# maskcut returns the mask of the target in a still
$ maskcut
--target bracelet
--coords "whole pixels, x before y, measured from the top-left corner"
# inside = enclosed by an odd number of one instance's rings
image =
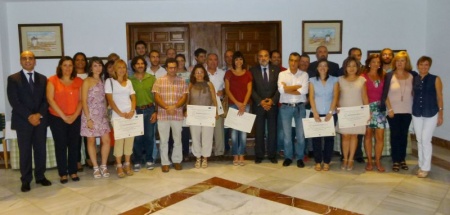
[[[333,114],[333,111],[330,110],[328,113],[329,114]]]
[[[388,112],[392,112],[393,110],[394,109],[389,109]]]
[[[443,107],[440,107],[439,110],[443,110]]]

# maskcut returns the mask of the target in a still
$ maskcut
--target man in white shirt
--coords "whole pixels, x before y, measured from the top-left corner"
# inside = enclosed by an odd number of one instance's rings
[[[159,51],[155,50],[151,50],[149,54],[150,62],[150,69],[149,73],[157,78],[163,77],[163,76],[167,74],[167,72],[160,64],[160,55]]]
[[[211,83],[213,84],[216,91],[216,95],[221,99],[223,98],[224,90],[224,78],[225,72],[218,68],[218,55],[214,53],[208,53],[206,62],[207,66],[207,73],[209,77]],[[219,117],[216,119],[214,131],[214,148],[213,148],[215,156],[220,156],[224,155],[224,117]],[[220,100],[217,101],[220,102]]]
[[[304,167],[303,157],[304,157],[305,142],[302,122],[302,118],[306,117],[305,105],[306,99],[306,95],[308,92],[308,79],[309,77],[306,71],[302,71],[298,69],[300,57],[298,53],[294,52],[289,55],[289,69],[280,73],[278,80],[278,89],[280,93],[280,100],[281,106],[279,112],[281,119],[284,136],[284,153],[285,159],[282,166],[289,166],[292,162],[294,155],[297,160],[297,165],[300,169]],[[293,143],[291,138],[292,132],[292,120],[294,118],[297,141]]]

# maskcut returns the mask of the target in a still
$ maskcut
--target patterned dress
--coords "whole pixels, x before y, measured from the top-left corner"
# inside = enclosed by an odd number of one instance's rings
[[[104,84],[101,80],[95,86],[91,87],[88,91],[87,105],[89,110],[90,116],[93,122],[94,128],[90,130],[87,126],[87,119],[83,111],[81,118],[81,136],[92,137],[98,137],[110,132],[110,128],[107,116],[107,110],[105,97]]]

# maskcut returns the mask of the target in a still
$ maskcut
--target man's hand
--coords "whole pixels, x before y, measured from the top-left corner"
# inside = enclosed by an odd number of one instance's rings
[[[150,121],[151,123],[155,123],[157,120],[157,112],[154,112],[151,116]]]
[[[36,126],[40,124],[40,116],[42,116],[38,113],[34,114],[31,114],[28,118],[29,123],[33,125],[34,126]]]

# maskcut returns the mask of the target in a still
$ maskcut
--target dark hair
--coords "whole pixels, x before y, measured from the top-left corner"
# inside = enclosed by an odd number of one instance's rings
[[[275,53],[277,53],[281,55],[281,53],[277,50],[271,50],[269,53],[269,58],[272,58],[272,55]]]
[[[75,61],[77,56],[79,55],[83,56],[84,59],[86,63],[85,66],[84,71],[87,72],[89,67],[88,68],[88,63],[86,55],[82,52],[76,52],[78,53],[74,54],[73,59],[73,61]],[[75,67],[75,64],[74,65]]]
[[[303,53],[299,56],[302,57],[304,57],[310,59],[309,55],[305,53]],[[327,63],[328,63],[328,62],[327,61]]]
[[[107,58],[109,60],[107,61],[112,60],[112,58],[120,59],[120,56],[118,54],[114,53],[110,53]]]
[[[202,48],[199,48],[194,51],[194,56],[197,57],[201,54],[204,53],[206,56],[207,51],[206,50]]]
[[[171,63],[175,63],[177,68],[178,66],[178,60],[177,62],[175,58],[169,58],[165,60],[167,61],[165,63],[166,70],[168,68],[168,64]]]
[[[361,71],[360,72],[361,65],[360,67],[360,62],[354,57],[349,57],[345,59],[343,63],[343,68],[342,66],[344,73],[344,77],[347,77],[348,75],[347,71],[347,67],[350,63],[354,61],[356,63],[357,71],[356,75],[359,75]]]
[[[62,57],[59,61],[58,65],[56,69],[56,73],[58,78],[62,78],[62,76],[63,76],[61,67],[64,61],[71,61],[72,63],[72,65],[74,65],[74,60],[69,56],[66,56]],[[77,73],[74,67],[73,67],[72,72],[70,76],[70,79],[73,80],[77,75]]]
[[[243,59],[243,63],[242,67],[243,69],[246,68],[246,63],[245,59],[243,55],[240,51],[235,51],[237,52],[234,52],[232,59],[232,68],[235,69],[236,69],[235,61],[238,57],[239,58]]]
[[[327,68],[328,66],[328,61],[324,59],[321,59],[317,61],[317,66],[316,71],[317,73],[316,80],[320,80],[320,74],[318,70],[318,65],[319,67],[320,63],[325,62],[327,64]],[[329,68],[328,68],[327,73],[325,79],[326,81],[329,77]]]
[[[201,68],[204,74],[203,80],[206,82],[209,82],[210,80],[205,68],[204,67],[202,64],[196,64],[193,68],[190,75],[190,83],[194,84],[197,83],[195,76],[195,71],[199,68]]]
[[[419,63],[421,63],[427,61],[429,62],[431,68],[432,62],[432,58],[427,56],[422,56],[418,59],[417,64],[418,67]]]
[[[140,40],[139,40],[135,42],[135,46],[134,46],[136,50],[136,47],[139,45],[144,45],[144,46],[147,50],[147,45],[144,41]]]
[[[300,58],[302,56],[297,52],[292,52],[291,54],[290,52],[289,59],[291,56],[295,56]]]
[[[348,54],[349,58],[351,56],[351,52],[355,50],[358,50],[362,55],[362,52],[360,48],[356,47],[353,47],[349,49]]]
[[[176,59],[179,57],[183,58],[186,63],[186,58],[184,54],[177,54],[175,58]],[[186,65],[185,67],[184,65],[184,69],[187,71]],[[177,66],[178,68],[178,65]]]
[[[133,72],[136,72],[134,66],[137,64],[138,60],[142,60],[144,63],[146,69],[147,67],[147,63],[144,57],[142,56],[137,56],[133,58],[131,62],[131,67]]]
[[[108,71],[107,72],[108,67],[113,66],[115,61],[111,60],[110,60],[104,65],[103,70],[103,80],[105,80],[109,78],[111,78],[111,77]]]
[[[365,62],[364,73],[368,73],[370,70],[370,64],[373,59],[379,59],[381,65],[382,59],[380,54],[370,54],[366,60]],[[384,75],[385,75],[382,67],[380,66],[377,70],[377,75],[381,78],[379,79],[384,79]]]
[[[99,58],[95,56],[94,56],[90,59],[88,69],[88,77],[93,77],[92,67],[94,63],[96,63],[101,64],[102,68],[102,73],[100,74],[100,78],[103,75],[104,69],[105,68],[102,60]]]
[[[149,53],[149,57],[151,54],[152,53],[157,53],[159,56],[160,54],[161,53],[157,50],[151,50]]]

